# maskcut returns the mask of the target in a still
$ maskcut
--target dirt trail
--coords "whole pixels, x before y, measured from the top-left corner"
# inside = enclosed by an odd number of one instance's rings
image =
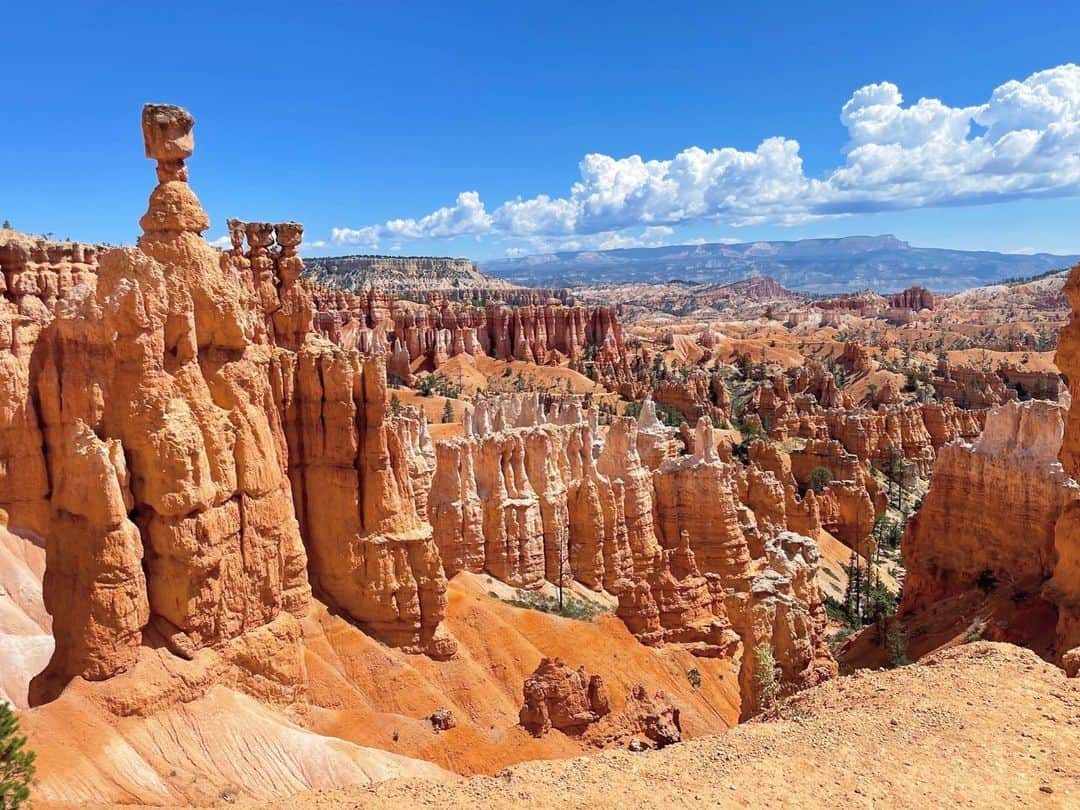
[[[524,763],[491,777],[440,783],[422,780],[396,780],[367,788],[309,793],[261,806],[279,808],[471,807],[476,808],[541,807],[784,807],[819,808],[1034,807],[1080,807],[1080,680],[1071,680],[1027,650],[1003,644],[979,642],[932,655],[916,665],[889,672],[864,672],[805,692],[784,706],[776,720],[746,724],[732,731],[648,753],[611,752],[568,760]]]

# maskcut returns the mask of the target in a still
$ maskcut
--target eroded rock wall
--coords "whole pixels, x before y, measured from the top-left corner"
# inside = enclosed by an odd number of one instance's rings
[[[1021,592],[1037,593],[1056,571],[1060,554],[1055,551],[1055,526],[1064,512],[1073,510],[1080,495],[1080,489],[1056,460],[1065,430],[1065,410],[1059,405],[1041,401],[1003,404],[989,412],[984,433],[972,444],[953,442],[940,450],[927,496],[908,526],[903,539],[903,555],[907,569],[901,611],[907,613],[924,610],[940,599],[979,588],[990,590],[1001,584]]]
[[[1065,655],[1080,645],[1080,504],[1072,500],[1057,523],[1054,540],[1054,573],[1046,588],[1046,595],[1058,605],[1059,611],[1057,631],[1059,661],[1063,661]],[[1080,477],[1080,265],[1071,270],[1065,289],[1072,311],[1069,323],[1061,330],[1055,362],[1068,381],[1071,403],[1065,415],[1064,436],[1058,457],[1066,473],[1076,478]]]

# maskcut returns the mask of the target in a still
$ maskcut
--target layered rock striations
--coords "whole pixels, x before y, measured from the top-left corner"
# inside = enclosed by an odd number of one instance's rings
[[[691,454],[649,414],[601,423],[596,407],[576,397],[542,400],[535,394],[481,398],[465,414],[461,437],[433,444],[421,412],[388,408],[387,364],[403,372],[465,352],[537,363],[564,362],[610,380],[629,369],[625,340],[614,309],[562,304],[459,306],[433,296],[426,308],[408,306],[376,291],[342,296],[301,280],[300,224],[229,221],[230,250],[216,251],[201,237],[210,221],[187,181],[194,120],[180,107],[148,105],[142,118],[147,155],[158,165],[139,246],[102,253],[1,246],[6,294],[0,312],[4,405],[0,412],[0,452],[9,469],[0,496],[13,528],[46,539],[45,602],[52,614],[56,651],[29,691],[33,704],[52,700],[73,680],[102,681],[127,672],[153,672],[146,690],[108,692],[118,713],[149,713],[170,701],[195,699],[220,682],[280,704],[302,700],[309,686],[305,641],[315,600],[385,644],[440,659],[455,655],[455,642],[444,631],[448,574],[481,571],[521,588],[578,582],[618,598],[618,614],[643,644],[678,644],[690,653],[740,664],[746,710],[756,707],[754,672],[762,643],[774,649],[784,690],[809,685],[833,670],[822,641],[822,598],[811,586],[818,561],[811,541],[788,530],[820,527],[813,496],[798,497],[793,477],[757,466],[749,474],[718,452],[712,422],[730,411],[730,397],[717,375],[690,374],[684,407],[699,417]],[[672,724],[669,710],[642,691],[626,722]]]
[[[283,357],[281,387],[277,393],[288,445],[289,470],[298,518],[309,550],[311,579],[314,588],[377,637],[393,645],[443,658],[453,654],[454,643],[436,633],[446,607],[446,580],[430,525],[420,517],[410,472],[408,436],[388,426],[385,366],[381,358],[365,359],[323,341],[310,341],[296,354]]]
[[[1007,387],[1004,379],[988,367],[982,368],[968,364],[950,364],[947,359],[942,358],[939,362],[935,374],[931,379],[931,383],[941,399],[950,399],[958,406],[965,409],[983,409],[1004,403],[1017,398],[1017,392]]]
[[[36,386],[52,488],[44,594],[53,619],[57,647],[48,667],[31,685],[34,703],[52,698],[73,675],[102,680],[133,665],[147,627],[164,638],[169,648],[188,658],[198,649],[222,645],[272,623],[293,621],[307,609],[306,557],[292,506],[281,428],[269,386],[275,347],[267,341],[260,310],[219,263],[218,253],[199,236],[209,223],[189,185],[184,161],[192,153],[191,117],[179,108],[149,104],[142,117],[147,156],[157,160],[159,184],[151,196],[138,249],[111,250],[101,258],[96,287],[56,308],[56,319],[38,340],[43,360]]]
[[[1067,474],[1057,459],[1065,428],[1064,408],[1051,402],[1035,401],[1002,405],[990,411],[983,434],[972,444],[959,441],[943,447],[935,464],[930,490],[903,537],[903,555],[907,569],[901,608],[903,614],[919,613],[940,600],[963,593],[1007,587],[1015,593],[1038,594],[1049,582],[1068,582],[1068,576],[1061,577],[1061,546],[1072,547],[1062,540],[1069,524],[1066,515],[1073,512],[1080,497],[1080,488]],[[1033,634],[1038,628],[1024,628]],[[1046,592],[1055,593],[1053,585]]]
[[[924,287],[917,285],[887,297],[888,307],[908,309],[916,311],[925,309],[934,310],[934,295]]]
[[[0,502],[8,510],[11,524],[43,538],[48,532],[50,510],[49,499],[50,485],[43,447],[44,443],[40,413],[34,406],[33,376],[38,364],[34,357],[41,331],[50,324],[57,306],[92,293],[97,283],[99,247],[84,244],[52,242],[10,233],[0,238],[0,464],[4,473],[0,477]]]
[[[554,729],[571,734],[580,734],[591,724],[610,713],[609,697],[602,678],[598,675],[588,676],[583,667],[573,670],[560,659],[542,658],[537,668],[525,681],[523,687],[524,702],[519,715],[519,724],[536,736],[541,736]]]

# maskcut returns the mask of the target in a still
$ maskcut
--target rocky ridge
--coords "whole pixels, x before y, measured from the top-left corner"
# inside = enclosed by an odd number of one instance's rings
[[[483,274],[469,259],[445,257],[422,257],[375,255],[342,256],[306,258],[304,262],[308,275],[313,278],[343,289],[360,291],[372,287],[400,290],[438,290],[443,288],[492,292],[514,289],[515,285],[502,279]]]

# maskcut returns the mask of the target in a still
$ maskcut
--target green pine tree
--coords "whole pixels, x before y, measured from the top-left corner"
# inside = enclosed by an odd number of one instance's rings
[[[17,718],[8,704],[0,700],[0,809],[11,810],[21,807],[29,800],[30,786],[36,770],[35,762],[36,754],[26,749],[27,737],[18,735],[19,727]]]
[[[454,419],[453,409],[450,398],[446,398],[442,416],[442,423],[451,423]]]
[[[862,611],[863,579],[862,572],[858,555],[853,550],[849,559],[849,563],[846,567],[848,578],[848,582],[844,599],[844,610],[847,617],[849,626],[857,628],[861,626]]]
[[[886,643],[890,666],[894,668],[910,664],[907,651],[907,641],[904,629],[898,618],[894,617],[887,627]]]

